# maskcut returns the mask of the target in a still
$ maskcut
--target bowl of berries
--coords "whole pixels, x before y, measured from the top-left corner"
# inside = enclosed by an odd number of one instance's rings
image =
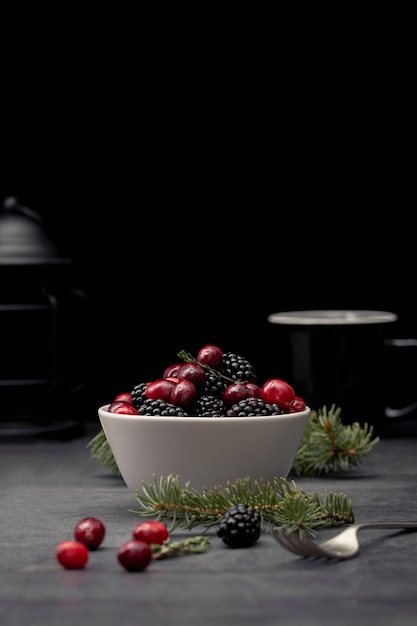
[[[234,483],[240,479],[249,479],[254,482],[271,482],[276,478],[286,478],[290,471],[310,416],[311,410],[288,382],[280,378],[271,378],[265,381],[258,380],[255,368],[246,358],[231,352],[225,352],[216,345],[209,344],[202,347],[195,357],[183,351],[177,354],[183,360],[167,366],[159,379],[148,382],[140,382],[132,389],[119,394],[109,403],[98,408],[98,415],[103,431],[120,473],[128,488],[136,492],[169,476],[177,477],[181,486],[200,491]]]

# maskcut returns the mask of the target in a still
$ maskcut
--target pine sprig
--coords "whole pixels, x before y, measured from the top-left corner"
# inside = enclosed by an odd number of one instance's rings
[[[97,434],[87,443],[87,447],[90,451],[91,458],[101,467],[108,469],[111,475],[120,475],[120,472],[103,429],[101,428]]]
[[[380,441],[379,437],[373,437],[373,427],[365,423],[362,427],[357,421],[350,425],[343,424],[340,415],[342,410],[333,404],[328,412],[326,405],[321,409],[312,412],[292,466],[291,472],[297,476],[320,476],[330,473],[341,473],[351,470],[364,462],[375,462],[378,457],[372,448]]]
[[[197,526],[201,526],[207,529],[219,524],[225,513],[232,505],[243,501],[260,513],[262,526],[268,530],[278,527],[286,532],[295,530],[315,535],[315,529],[352,523],[354,519],[352,505],[344,494],[322,493],[315,492],[309,495],[292,481],[275,478],[273,482],[251,481],[250,478],[240,479],[233,483],[200,492],[190,487],[188,482],[184,488],[180,487],[178,476],[169,475],[158,479],[154,476],[153,484],[142,484],[142,491],[134,492],[140,509],[130,511],[143,517],[152,517],[167,524],[171,531],[177,528],[191,530]]]

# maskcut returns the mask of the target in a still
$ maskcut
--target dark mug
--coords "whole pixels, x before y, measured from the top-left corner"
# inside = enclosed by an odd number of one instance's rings
[[[306,310],[273,313],[267,319],[280,332],[274,336],[274,344],[280,349],[280,363],[285,362],[283,375],[310,407],[316,410],[325,406],[329,410],[333,404],[341,408],[341,420],[347,424],[358,423],[372,425],[375,433],[382,436],[391,436],[397,434],[417,434],[417,397],[412,396],[417,365],[413,361],[410,350],[398,350],[398,348],[417,347],[417,338],[396,338],[398,316],[394,312],[359,310]]]

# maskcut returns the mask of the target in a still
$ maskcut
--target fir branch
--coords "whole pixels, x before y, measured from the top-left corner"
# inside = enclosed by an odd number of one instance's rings
[[[169,475],[158,479],[154,476],[153,484],[142,484],[142,490],[134,493],[141,508],[130,511],[143,517],[152,517],[167,524],[170,531],[179,528],[191,530],[197,526],[203,526],[206,530],[219,524],[225,513],[232,505],[243,501],[260,512],[262,525],[268,531],[278,527],[286,532],[296,530],[314,535],[317,528],[353,523],[354,519],[352,505],[343,494],[326,493],[321,494],[317,492],[309,495],[292,481],[275,478],[273,482],[251,482],[250,478],[242,479],[223,487],[219,486],[211,490],[205,489],[200,493],[188,483],[181,489],[178,476]]]
[[[113,455],[107,439],[103,429],[102,429],[87,443],[87,447],[90,451],[91,458],[101,467],[108,469],[111,475],[120,475],[119,469]]]
[[[332,404],[329,413],[326,406],[316,411],[312,411],[309,421],[297,452],[291,471],[295,476],[321,476],[331,472],[339,473],[351,470],[364,462],[374,462],[378,457],[374,452],[373,448],[380,441],[379,437],[373,438],[373,427],[365,423],[362,427],[357,421],[350,425],[344,425],[340,417],[341,409]]]

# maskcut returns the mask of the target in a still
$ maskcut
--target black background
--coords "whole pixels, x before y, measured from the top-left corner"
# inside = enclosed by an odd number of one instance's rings
[[[204,54],[197,61],[186,46],[160,58],[128,35],[89,43],[86,30],[77,31],[87,49],[80,50],[73,38],[57,29],[46,43],[38,38],[32,50],[6,46],[2,95],[0,199],[12,196],[44,217],[63,254],[73,260],[73,285],[87,293],[88,311],[82,351],[70,360],[87,366],[93,408],[143,380],[158,377],[181,349],[194,353],[207,342],[251,358],[263,377],[280,376],[283,365],[267,315],[280,310],[327,308],[389,309],[399,315],[398,335],[417,336],[415,293],[415,174],[411,148],[415,134],[406,65],[393,63],[389,50],[380,50],[377,59],[363,37],[361,54],[342,47],[336,57],[318,44],[312,56],[276,62],[273,42],[266,39],[255,60],[248,50],[241,57]],[[396,53],[406,57],[406,40]],[[23,35],[14,21],[14,34]]]
[[[414,272],[415,258],[414,233],[409,200],[390,176],[389,168],[355,181],[352,171],[323,175],[305,164],[294,163],[287,175],[280,174],[280,160],[271,166],[266,155],[261,163],[248,151],[248,160],[235,170],[214,154],[197,165],[190,156],[178,163],[178,156],[149,165],[145,155],[122,153],[117,141],[102,154],[99,145],[86,159],[82,143],[67,145],[69,154],[60,162],[65,145],[35,145],[27,152],[23,142],[8,161],[0,195],[17,197],[20,203],[42,214],[63,254],[73,259],[72,285],[87,293],[88,315],[81,353],[72,358],[73,367],[88,362],[88,377],[95,393],[93,403],[108,402],[115,393],[131,388],[138,382],[160,376],[167,365],[177,361],[177,352],[182,349],[194,353],[205,343],[217,343],[224,349],[244,355],[257,365],[262,377],[280,376],[286,368],[275,341],[275,329],[266,321],[269,313],[294,309],[351,308],[392,310],[399,315],[398,335],[415,337]],[[51,157],[55,146],[56,161]]]

